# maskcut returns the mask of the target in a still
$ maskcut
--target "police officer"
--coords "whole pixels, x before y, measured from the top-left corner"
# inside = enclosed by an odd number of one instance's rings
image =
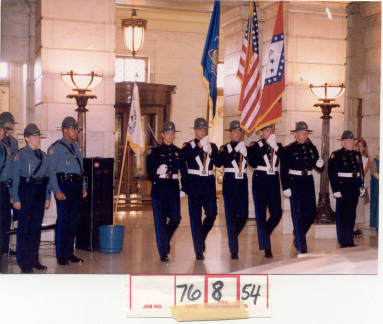
[[[3,142],[4,137],[9,128],[4,121],[5,120],[0,120],[0,254],[7,254],[9,249],[9,235],[6,233],[10,230],[11,218],[11,213],[10,194],[9,189],[12,185],[11,174],[11,153],[7,145],[6,146]]]
[[[316,216],[316,209],[315,192],[313,176],[313,167],[320,171],[323,169],[324,162],[319,156],[317,149],[307,136],[312,133],[305,122],[301,121],[296,124],[295,130],[290,131],[295,134],[296,141],[285,147],[284,157],[281,162],[281,178],[284,197],[290,198],[291,210],[295,236],[294,245],[299,252],[306,253],[307,251],[306,234],[314,221]]]
[[[6,126],[7,126],[7,130],[5,135],[3,141],[9,148],[12,155],[18,151],[18,141],[12,136],[14,131],[14,128],[16,123],[14,117],[11,113],[7,112],[4,112],[0,114],[0,121],[3,121]]]
[[[187,176],[182,176],[182,185],[185,191],[188,195],[188,200],[190,221],[194,248],[197,260],[204,260],[205,242],[206,238],[214,223],[217,214],[216,193],[216,187],[213,167],[217,157],[218,149],[214,143],[210,143],[207,134],[207,121],[203,118],[197,118],[194,123],[195,139],[183,144],[182,152],[187,166],[188,172]],[[202,208],[204,208],[206,217],[202,222]]]
[[[230,122],[229,128],[231,141],[221,147],[218,153],[216,167],[224,166],[223,187],[223,194],[224,198],[226,222],[228,235],[229,248],[232,259],[238,259],[238,237],[246,223],[248,216],[248,181],[246,172],[247,168],[247,149],[243,141],[241,141],[242,132],[238,119]]]
[[[48,158],[49,184],[55,195],[57,206],[56,238],[56,256],[59,265],[66,265],[70,262],[77,263],[82,263],[84,260],[74,255],[74,242],[80,214],[81,200],[87,196],[86,184],[83,172],[83,159],[81,151],[75,142],[78,138],[79,128],[76,120],[72,117],[66,117],[62,123],[63,138],[52,144],[48,149]]]
[[[280,183],[278,169],[279,162],[283,154],[283,148],[281,144],[276,142],[276,137],[273,131],[272,125],[262,128],[260,132],[261,138],[257,141],[251,143],[248,152],[248,162],[254,169],[252,180],[252,186],[258,235],[259,246],[260,250],[264,250],[265,258],[273,258],[271,248],[270,235],[279,223],[282,215],[280,188]],[[266,220],[266,209],[269,208],[270,217]]]
[[[50,191],[48,188],[48,166],[46,154],[39,149],[40,143],[40,129],[32,123],[27,125],[24,131],[24,135],[27,145],[12,156],[12,175],[13,185],[10,191],[12,196],[14,209],[19,210],[17,234],[17,262],[20,268],[23,273],[30,273],[34,268],[38,270],[47,270],[46,266],[40,264],[38,255],[40,242],[41,229],[44,213],[44,207],[48,209],[50,202]]]
[[[328,164],[328,172],[330,182],[336,202],[336,224],[338,241],[341,247],[350,247],[355,246],[353,239],[353,229],[356,217],[356,209],[358,202],[359,196],[363,196],[365,192],[364,185],[364,180],[362,158],[360,152],[354,150],[354,136],[351,131],[345,130],[341,137],[342,148],[333,152],[330,156]]]
[[[151,193],[157,244],[161,262],[169,262],[168,256],[170,249],[170,241],[181,220],[180,207],[180,191],[178,177],[179,170],[182,174],[186,174],[186,166],[179,148],[173,144],[176,132],[174,123],[170,121],[163,124],[162,135],[163,142],[159,147],[153,148],[147,158],[147,169],[149,176],[152,181],[152,186]]]

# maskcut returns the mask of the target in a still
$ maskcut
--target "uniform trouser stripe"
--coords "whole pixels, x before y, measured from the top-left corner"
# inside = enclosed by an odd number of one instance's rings
[[[302,218],[305,215],[302,215],[302,211],[300,207],[300,202],[296,201],[291,195],[290,200],[292,217],[295,235],[297,247],[299,251],[307,251],[307,246],[305,232],[304,233]]]
[[[353,228],[355,223],[356,213],[356,209],[358,201],[358,196],[352,196],[348,197],[342,197],[336,199],[336,222],[338,242],[342,245],[353,244]]]
[[[263,236],[262,232],[262,228],[261,224],[262,214],[259,207],[259,203],[257,197],[256,191],[254,189],[253,192],[253,196],[255,211],[256,220],[257,228],[258,240],[259,244],[259,248],[260,250],[264,250],[265,249]]]

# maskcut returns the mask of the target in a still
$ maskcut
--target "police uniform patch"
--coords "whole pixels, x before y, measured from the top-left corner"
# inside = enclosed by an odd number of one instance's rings
[[[18,154],[15,154],[13,157],[13,161],[17,161],[19,158]]]
[[[178,157],[179,153],[177,152],[175,152],[175,156]]]
[[[152,152],[152,149],[148,149],[147,153],[149,156]]]
[[[359,162],[359,155],[356,155],[356,158]]]
[[[48,150],[48,154],[53,154],[54,151],[53,148],[51,148]]]
[[[186,142],[185,142],[182,147],[183,148],[185,148],[186,147],[188,143]]]
[[[221,146],[220,149],[221,152],[224,151],[224,146]]]
[[[255,145],[256,142],[252,141],[254,142],[251,142],[249,146],[251,147]]]
[[[335,156],[333,152],[330,157],[331,159],[335,158]]]

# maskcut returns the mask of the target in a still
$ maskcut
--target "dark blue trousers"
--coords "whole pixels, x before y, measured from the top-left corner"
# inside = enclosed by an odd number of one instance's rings
[[[353,237],[353,230],[355,222],[356,216],[356,210],[358,202],[359,196],[348,196],[346,197],[336,198],[336,222],[337,236],[339,244],[344,245],[354,244]]]
[[[173,197],[159,198],[152,198],[152,202],[156,237],[158,251],[160,256],[164,256],[169,254],[170,248],[170,241],[181,220],[180,209],[180,202],[179,191],[177,196]]]
[[[61,201],[56,199],[57,209],[56,236],[55,235],[56,251],[56,257],[68,257],[73,255],[74,251],[74,242],[79,220],[82,198],[82,181],[71,182],[67,181],[64,182],[58,181],[60,188],[66,197],[66,200]]]
[[[254,174],[253,177],[253,194],[256,218],[259,247],[260,250],[264,250],[271,249],[270,235],[281,220],[282,214],[281,201],[279,177],[278,175],[268,175],[262,176]],[[270,216],[267,220],[267,216],[266,212],[268,207]]]
[[[4,186],[0,184],[0,254],[4,253],[8,253],[9,245],[9,235],[6,233],[10,230],[11,220],[11,212],[10,195],[8,187]]]
[[[188,197],[189,214],[190,218],[190,222],[195,253],[204,253],[204,245],[207,235],[213,226],[217,214],[216,193],[214,185],[214,190],[202,192],[200,191],[194,191],[190,190]],[[206,217],[202,222],[202,208],[204,209]]]
[[[41,227],[43,219],[45,205],[47,184],[25,183],[21,183],[19,189],[19,195],[21,204],[21,208],[18,214],[17,245],[16,249],[17,257],[17,262],[20,268],[30,268],[39,262],[39,251],[41,231]]]

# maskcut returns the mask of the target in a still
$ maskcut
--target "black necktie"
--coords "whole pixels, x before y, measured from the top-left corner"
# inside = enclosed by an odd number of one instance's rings
[[[73,144],[70,144],[70,147],[73,153],[74,155],[75,153],[75,148]]]

